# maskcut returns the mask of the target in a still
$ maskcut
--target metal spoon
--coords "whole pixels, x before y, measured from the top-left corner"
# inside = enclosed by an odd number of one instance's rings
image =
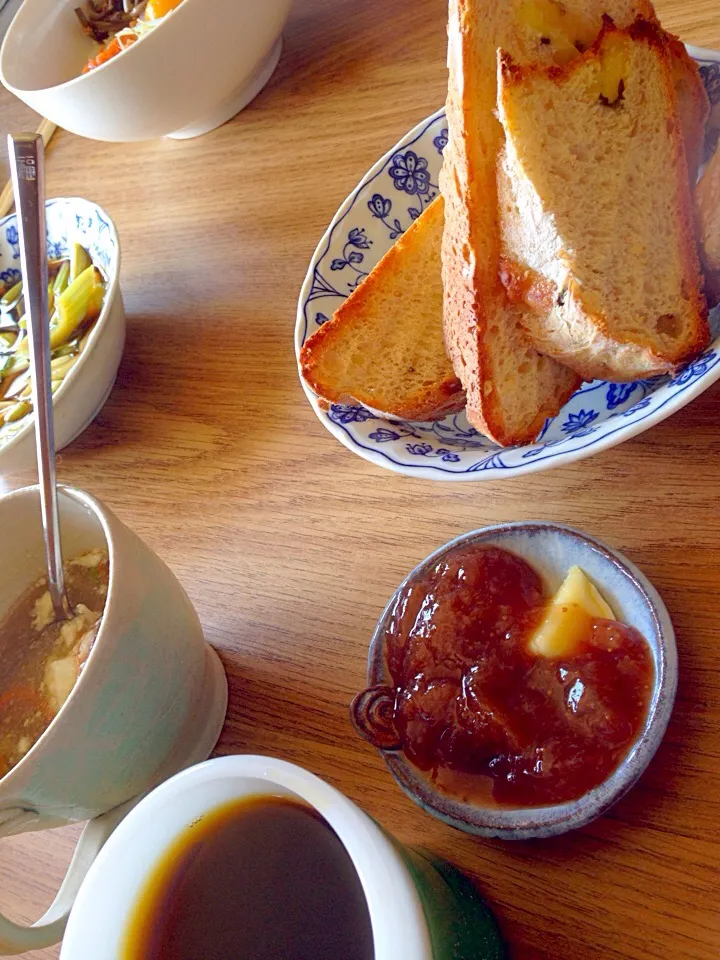
[[[32,400],[35,417],[36,441],[42,520],[46,551],[49,590],[57,620],[67,620],[73,616],[65,588],[60,533],[56,480],[50,356],[50,339],[48,309],[48,275],[46,245],[44,153],[43,137],[38,134],[17,134],[8,137],[11,173],[17,213],[21,262],[26,310],[30,362],[32,371]]]

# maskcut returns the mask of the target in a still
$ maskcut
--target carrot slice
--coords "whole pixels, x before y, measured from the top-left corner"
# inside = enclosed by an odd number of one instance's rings
[[[95,58],[91,58],[83,69],[82,73],[84,74],[102,65],[120,53],[135,42],[139,38],[135,35],[129,34],[122,37],[115,37],[104,47],[103,47]]]
[[[41,694],[27,686],[20,686],[8,690],[0,695],[0,711],[8,710],[12,708],[20,708],[27,714],[37,711],[41,712],[48,723],[53,719],[53,714],[46,698]]]

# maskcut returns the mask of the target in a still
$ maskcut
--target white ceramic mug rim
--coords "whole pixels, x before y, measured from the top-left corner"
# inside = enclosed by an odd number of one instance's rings
[[[101,525],[106,543],[109,560],[108,592],[99,629],[88,659],[69,696],[57,714],[23,758],[0,779],[0,798],[9,790],[12,794],[12,786],[39,755],[57,730],[63,723],[69,706],[77,697],[82,695],[82,690],[92,681],[93,665],[98,647],[102,645],[103,638],[112,632],[112,615],[117,587],[114,581],[115,575],[115,548],[112,533],[105,509],[94,497],[76,488],[59,484],[58,491],[74,499],[90,510]],[[39,495],[39,486],[33,485],[12,492],[0,498],[0,512],[9,501],[25,498],[31,494]]]
[[[392,839],[352,801],[326,782],[304,769],[286,761],[258,755],[230,755],[209,760],[181,772],[155,789],[134,808],[118,827],[94,863],[85,884],[87,895],[92,899],[93,877],[112,868],[113,852],[118,845],[126,849],[133,844],[135,831],[155,818],[180,809],[182,794],[202,783],[220,779],[225,782],[259,780],[267,784],[267,796],[273,796],[273,787],[279,787],[293,794],[323,817],[340,839],[360,878],[371,919],[377,960],[389,960],[398,956],[394,945],[385,950],[387,941],[378,940],[387,929],[387,918],[392,915],[394,928],[402,928],[402,942],[407,949],[406,957],[416,960],[431,960],[432,951],[428,926],[420,898],[411,875]],[[143,869],[133,889],[141,889],[164,852],[188,828],[178,813],[178,826],[153,854],[151,865]],[[125,900],[119,897],[114,907],[122,912],[122,926],[125,930],[135,903],[134,898]],[[228,802],[208,802],[205,812],[209,813]],[[263,795],[240,790],[237,797]],[[82,916],[82,892],[75,911]]]

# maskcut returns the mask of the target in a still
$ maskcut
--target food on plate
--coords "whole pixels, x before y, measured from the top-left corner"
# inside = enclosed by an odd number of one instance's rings
[[[105,292],[105,279],[85,248],[74,243],[69,257],[49,261],[49,294],[51,365],[52,389],[57,391],[83,351],[102,309]],[[25,426],[32,411],[30,366],[22,281],[8,283],[0,295],[0,447]]]
[[[398,749],[443,792],[465,802],[514,807],[543,806],[574,801],[607,780],[633,747],[647,718],[655,677],[654,659],[646,639],[633,628],[618,621],[606,599],[580,568],[573,568],[555,595],[548,597],[541,575],[521,557],[498,547],[461,544],[398,592],[383,638],[392,702],[392,721]]]
[[[321,338],[317,332],[308,344],[309,352],[322,343],[325,356],[352,358],[350,389],[339,391],[339,368],[318,379],[300,356],[304,380],[326,401],[343,395],[381,412],[413,419],[396,408],[385,390],[385,406],[364,398],[376,390],[377,362],[392,336],[391,362],[406,355],[401,340],[408,336],[407,353],[417,356],[416,324],[408,322],[418,310],[413,258],[420,248],[432,250],[442,229],[444,348],[466,393],[466,413],[471,424],[504,447],[534,441],[548,417],[555,416],[586,376],[622,381],[673,370],[694,358],[709,340],[706,311],[688,227],[689,197],[679,181],[695,184],[710,106],[697,66],[679,40],[663,31],[648,0],[579,0],[571,5],[557,0],[450,0],[448,134],[440,183],[445,202],[443,215],[424,213],[407,243],[402,237],[394,256],[387,255],[350,298],[350,311]],[[505,168],[505,132],[498,118],[497,54],[502,49],[516,69],[555,75],[550,87],[556,101],[564,87],[560,77],[581,77],[609,34],[633,32],[656,38],[645,60],[655,60],[653,98],[644,112],[629,102],[637,87],[637,71],[628,76],[629,94],[617,100],[611,119],[622,132],[601,130],[620,146],[632,119],[647,128],[659,121],[653,136],[666,160],[645,174],[626,141],[616,164],[605,161],[610,182],[591,192],[585,185],[583,164],[574,160],[566,168],[567,190],[544,197],[542,228],[550,226],[569,196],[576,201],[572,219],[584,232],[576,248],[586,260],[575,273],[593,277],[605,300],[583,302],[582,327],[565,319],[576,298],[556,309],[552,295],[564,292],[561,285],[547,281],[542,270],[560,271],[561,228],[551,235],[552,257],[535,235],[537,225],[527,218],[525,198],[508,197]],[[548,100],[532,114],[540,139],[559,153],[573,151],[579,127]],[[672,220],[651,236],[645,223],[628,250],[602,241],[609,233],[596,223],[599,212],[622,233],[628,231],[636,195],[658,221],[664,211]],[[625,64],[610,53],[603,87],[624,79]],[[424,259],[423,280],[429,291],[422,318],[435,310],[438,283],[424,277],[431,260]],[[368,357],[357,354],[358,330],[375,333]],[[596,135],[587,133],[579,155],[603,151]],[[508,258],[502,244],[509,238],[529,238]],[[517,89],[517,114],[534,108]],[[643,39],[636,37],[631,58],[639,61]],[[602,121],[593,114],[588,130],[599,130]],[[391,310],[379,294],[392,290]],[[361,296],[364,284],[372,284],[372,295]],[[651,256],[661,252],[663,269]],[[576,291],[581,277],[570,273]],[[613,305],[607,325],[604,308]]]
[[[103,45],[97,55],[89,60],[82,72],[85,73],[102,65],[151,31],[170,13],[179,6],[182,0],[88,0],[87,11],[79,7],[75,11],[85,32],[95,40]]]
[[[446,341],[456,369],[468,392],[468,417],[476,427],[503,443],[532,440],[536,425],[529,408],[521,411],[517,397],[528,397],[527,384],[536,377],[537,366],[527,361],[530,346],[518,347],[527,336],[524,330],[512,329],[503,292],[498,287],[501,247],[500,212],[497,187],[497,162],[503,143],[503,131],[494,113],[497,101],[495,61],[498,49],[503,49],[522,67],[575,59],[569,47],[577,47],[577,57],[587,46],[589,33],[597,34],[602,26],[602,14],[609,14],[621,29],[633,22],[638,14],[653,15],[649,4],[628,2],[586,2],[573,8],[573,18],[561,15],[568,6],[548,0],[521,0],[500,5],[483,0],[451,0],[449,38],[450,88],[448,102],[449,141],[440,185],[446,198],[446,218],[443,254]],[[559,124],[548,109],[540,121],[546,130],[555,130],[559,144],[565,141],[565,117]],[[509,353],[515,354],[523,364],[507,371]],[[515,319],[520,326],[528,317],[528,308],[521,308]],[[576,169],[571,165],[566,172],[571,185],[575,179]],[[557,37],[564,35],[569,42],[560,49]],[[554,36],[559,48],[559,57],[553,49]],[[591,227],[590,210],[585,221]],[[556,399],[550,389],[547,398]]]
[[[701,256],[705,270],[707,293],[712,303],[720,302],[720,141],[696,189],[695,201],[700,239]]]
[[[669,51],[658,26],[642,20],[620,31],[609,20],[594,45],[565,67],[517,66],[508,54],[499,54],[499,111],[506,138],[499,179],[502,210],[502,272],[509,292],[532,308],[523,314],[523,323],[537,349],[570,367],[586,380],[631,381],[673,371],[705,348],[711,338],[694,233],[692,202]]]
[[[70,620],[57,622],[45,579],[40,580],[23,593],[0,623],[0,777],[5,776],[27,753],[45,731],[68,698],[89,656],[98,631],[107,596],[109,572],[108,554],[101,550],[94,550],[77,556],[64,564],[67,591],[75,613]]]
[[[440,250],[443,215],[443,199],[437,197],[382,259],[369,276],[350,295],[330,320],[323,324],[303,346],[300,359],[302,375],[311,388],[327,402],[340,403],[359,402],[383,413],[404,419],[424,421],[436,420],[463,409],[465,401],[464,393],[445,351],[442,326],[442,291]]]
[[[601,27],[601,15],[609,11],[617,20],[634,19],[639,4],[622,0],[576,4],[569,15],[567,5],[547,0],[512,0],[502,5],[483,0],[450,0],[449,41],[448,141],[440,184],[447,203],[443,247],[444,310],[445,339],[453,364],[467,391],[467,415],[472,425],[504,446],[533,441],[546,417],[555,415],[579,383],[566,368],[536,352],[523,327],[524,304],[510,308],[499,278],[500,236],[496,164],[504,134],[495,114],[497,103],[496,60],[498,48],[507,50],[522,63],[568,61],[573,47],[582,49]]]

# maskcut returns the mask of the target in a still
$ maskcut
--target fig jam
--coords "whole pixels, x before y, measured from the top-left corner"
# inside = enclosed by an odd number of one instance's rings
[[[508,551],[493,547],[464,546],[447,555],[421,579],[399,594],[385,634],[387,661],[395,693],[393,722],[406,757],[441,789],[461,799],[517,807],[549,805],[574,800],[606,780],[629,751],[645,721],[653,688],[654,664],[647,642],[635,629],[610,620],[588,620],[588,632],[572,655],[554,660],[531,653],[527,643],[544,616],[549,601],[539,574],[526,562]]]

